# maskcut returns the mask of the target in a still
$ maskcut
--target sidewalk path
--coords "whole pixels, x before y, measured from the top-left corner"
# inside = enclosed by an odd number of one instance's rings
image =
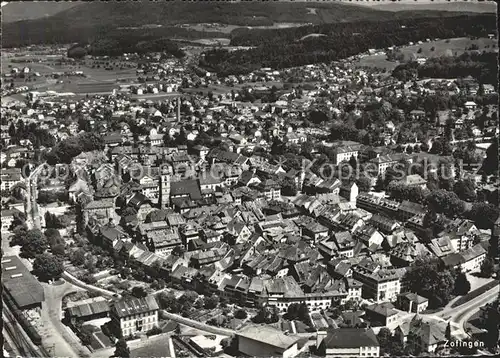
[[[162,309],[162,313],[169,319],[176,322],[201,330],[221,335],[230,336],[235,335],[236,331],[230,329],[219,327],[212,326],[207,324],[190,319],[176,314],[170,313]]]
[[[115,295],[117,295],[116,299],[121,297],[114,292],[106,290],[96,286],[85,283],[77,278],[66,271],[64,271],[62,275],[63,278],[74,285],[88,291],[92,291],[100,294],[106,297],[107,298],[111,299],[115,298]]]

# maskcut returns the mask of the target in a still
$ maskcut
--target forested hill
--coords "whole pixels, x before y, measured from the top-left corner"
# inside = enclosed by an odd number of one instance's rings
[[[382,22],[367,21],[336,24],[330,24],[274,30],[253,30],[236,34],[231,41],[231,45],[256,46],[254,49],[229,52],[224,50],[214,50],[207,52],[205,58],[200,61],[200,65],[223,74],[236,74],[245,73],[261,67],[284,68],[324,62],[325,63],[349,57],[366,51],[371,48],[386,48],[392,46],[399,46],[428,39],[463,37],[471,36],[484,37],[491,33],[496,33],[496,17],[492,14],[483,14],[475,16],[468,15],[445,18],[431,18],[405,19]],[[322,34],[326,36],[311,36],[303,38],[310,34]]]
[[[122,27],[139,27],[147,25],[160,25],[166,27],[185,24],[208,23],[218,23],[242,26],[270,26],[276,23],[320,24],[364,20],[385,21],[397,18],[408,18],[422,16],[452,16],[454,12],[440,11],[407,11],[397,12],[383,11],[354,5],[331,2],[294,2],[260,1],[240,2],[208,1],[204,2],[166,1],[151,2],[147,1],[104,1],[84,2],[69,9],[44,18],[6,23],[2,25],[3,47],[10,47],[35,44],[87,42],[101,32]]]
[[[496,31],[495,22],[496,18],[494,14],[482,14],[457,15],[443,18],[436,18],[432,16],[408,18],[400,18],[394,17],[388,21],[375,22],[368,19],[358,22],[327,24],[278,29],[236,29],[231,34],[231,46],[257,46],[269,43],[285,42],[289,43],[300,39],[309,34],[323,34],[327,36],[352,35],[359,39],[370,35],[374,32],[378,34],[386,34],[396,41],[400,38],[406,38],[413,33],[416,38],[421,37],[421,33],[430,32],[436,33],[434,37],[444,38],[446,34],[452,31],[459,33],[461,28],[460,23],[464,20],[464,27],[461,32],[465,35],[469,31],[481,32],[482,29],[488,29],[492,32]],[[398,35],[393,35],[391,31],[397,31]]]

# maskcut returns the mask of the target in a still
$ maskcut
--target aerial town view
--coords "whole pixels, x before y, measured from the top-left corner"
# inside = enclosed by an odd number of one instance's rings
[[[154,357],[363,357],[498,356],[500,327],[498,47],[497,4],[489,1],[376,1],[136,1],[2,2],[1,101],[1,240],[3,357],[135,358]]]

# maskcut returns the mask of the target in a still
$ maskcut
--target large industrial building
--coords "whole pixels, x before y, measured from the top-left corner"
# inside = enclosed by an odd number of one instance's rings
[[[4,256],[1,261],[2,273],[2,281],[4,292],[13,299],[14,302],[19,309],[41,308],[41,304],[45,299],[43,287],[22,262],[18,256]]]

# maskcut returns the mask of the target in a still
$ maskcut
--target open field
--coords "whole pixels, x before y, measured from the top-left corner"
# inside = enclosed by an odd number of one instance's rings
[[[218,45],[225,46],[229,45],[230,41],[230,39],[226,38],[209,38],[207,39],[188,40],[184,39],[182,41],[198,44],[209,46],[216,46]]]
[[[182,25],[181,27],[202,32],[219,32],[229,34],[234,30],[239,28],[256,29],[277,29],[293,27],[302,26],[306,24],[302,23],[293,23],[277,22],[272,25],[266,26],[243,26],[224,24],[217,23],[215,24],[206,24],[202,23],[196,24],[190,24]],[[315,12],[310,12],[308,13],[315,14]],[[315,8],[311,10],[316,10]]]
[[[104,61],[99,67],[95,66],[93,60],[85,60],[85,62],[65,63],[58,63],[61,56],[22,56],[18,57],[2,55],[2,73],[9,73],[14,67],[21,68],[28,67],[30,71],[29,79],[18,78],[14,79],[15,86],[29,86],[38,90],[44,90],[49,89],[64,92],[72,92],[76,94],[85,94],[110,93],[114,88],[118,88],[119,83],[126,82],[137,82],[137,77],[135,65],[130,63],[116,62],[110,61],[109,64],[115,68],[106,70]],[[73,71],[79,71],[83,72],[83,76],[59,76],[59,78],[54,77],[54,73],[63,73]],[[34,61],[30,62],[17,63],[19,60]]]
[[[468,38],[455,38],[455,39],[432,41],[414,45],[401,47],[400,52],[404,54],[405,59],[409,59],[419,57],[424,57],[428,58],[446,56],[458,56],[464,53],[470,46],[474,44],[478,46],[480,51],[486,50],[493,51],[492,45],[497,44],[497,40],[493,39],[483,38],[472,40]],[[386,55],[367,55],[356,62],[357,65],[363,67],[376,67],[391,70],[398,66],[399,62],[391,62],[386,60]],[[422,53],[417,53],[420,48],[422,48]],[[432,47],[434,47],[434,51],[430,51]]]
[[[386,55],[377,54],[375,55],[369,55],[362,58],[356,61],[354,65],[361,67],[365,67],[380,68],[391,71],[395,68],[400,64],[399,62],[387,61]]]
[[[202,32],[219,32],[229,34],[235,29],[241,27],[236,25],[216,24],[205,24],[201,23],[199,24],[189,24],[181,25],[180,27]]]

